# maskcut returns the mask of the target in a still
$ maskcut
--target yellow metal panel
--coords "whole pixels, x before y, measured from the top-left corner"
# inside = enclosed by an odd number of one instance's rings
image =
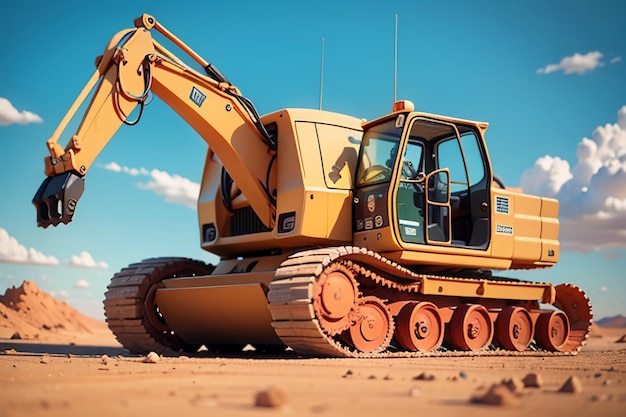
[[[329,124],[317,123],[316,128],[323,168],[323,174],[327,188],[334,189],[350,190],[354,183],[354,176],[356,171],[357,159],[362,135],[362,131]]]
[[[514,283],[504,282],[463,279],[453,279],[430,276],[423,278],[422,284],[420,292],[429,295],[438,295],[453,296],[473,298],[508,299],[517,300],[540,300],[545,303],[549,303],[553,302],[554,292],[552,285],[548,284],[522,283],[518,284]]]
[[[560,245],[558,238],[560,227],[558,218],[559,202],[554,199],[542,198],[542,207],[541,211],[542,221],[541,226],[542,246],[541,261],[557,263],[560,256]]]
[[[555,199],[547,198],[542,198],[541,215],[545,218],[557,219],[559,211],[559,201]]]
[[[280,342],[271,325],[272,318],[267,307],[267,300],[263,289],[260,283],[214,286],[207,287],[165,288],[157,290],[155,301],[169,326],[175,329],[177,334],[185,341],[192,344],[229,344],[250,343],[275,344]]]
[[[384,256],[404,265],[429,265],[446,268],[452,267],[457,268],[473,268],[496,269],[501,270],[508,269],[511,263],[510,259],[500,259],[488,257],[484,251],[449,247],[437,246],[415,245],[415,249],[396,252],[385,252]]]
[[[491,242],[490,246],[491,256],[498,258],[510,259],[513,255],[514,247],[515,243],[514,238],[514,218],[513,213],[515,213],[516,207],[514,196],[506,190],[496,189],[492,188],[493,199],[492,204],[491,235]]]
[[[209,287],[216,286],[231,285],[254,284],[258,283],[268,287],[275,275],[275,270],[270,271],[265,271],[249,273],[235,273],[214,275],[187,277],[173,278],[162,281],[166,288],[170,288]],[[282,255],[281,259],[286,258]]]
[[[328,203],[326,208],[327,212],[327,237],[330,239],[343,241],[347,243],[351,243],[353,238],[352,223],[352,193],[348,190],[337,190],[334,192],[327,192]]]
[[[324,237],[327,229],[327,209],[328,199],[326,193],[310,191],[306,193],[303,204],[303,210],[302,217],[307,220],[302,222],[301,233],[308,236]]]
[[[320,155],[319,154],[319,148],[317,140],[317,134],[314,123],[300,122],[295,123],[297,139],[297,146],[303,179],[307,186],[319,186],[320,172],[322,172]]]
[[[523,194],[516,195],[514,232],[515,240],[515,245],[513,257],[515,261],[526,260],[533,261],[541,259],[541,198]]]

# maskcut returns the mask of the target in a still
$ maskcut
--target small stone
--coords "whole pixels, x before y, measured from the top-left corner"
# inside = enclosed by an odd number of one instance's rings
[[[214,396],[206,395],[198,395],[191,400],[192,404],[197,406],[206,407],[216,407],[218,404],[218,400]]]
[[[316,405],[311,408],[311,412],[316,413],[325,413],[331,410],[331,406],[328,404],[318,404],[320,405]]]
[[[430,381],[435,380],[435,378],[434,374],[428,374],[424,372],[423,372],[412,379],[417,380]]]
[[[603,383],[604,386],[607,386],[612,384],[612,380],[608,379],[606,380],[604,380]]]
[[[558,392],[567,393],[574,393],[576,394],[582,392],[583,388],[582,384],[578,377],[574,376],[571,376],[563,385],[558,391]]]
[[[512,392],[517,393],[522,391],[525,386],[524,382],[517,378],[509,378],[511,379],[506,379],[502,381],[502,385],[506,386]]]
[[[600,378],[602,375],[602,373],[598,372],[594,374],[595,379],[596,378]]]
[[[109,358],[105,353],[103,356],[102,354],[101,360],[101,364],[103,365],[107,365],[108,363]]]
[[[22,338],[21,334],[20,333],[16,331],[17,332],[14,332],[10,339],[15,340],[21,340]]]
[[[528,373],[522,380],[523,383],[525,387],[530,388],[539,388],[541,387],[543,383],[541,375],[534,373]]]
[[[467,373],[465,371],[462,371],[459,373],[459,377],[465,379],[467,378]]]
[[[147,354],[145,358],[143,360],[144,363],[150,363],[155,364],[159,362],[160,360],[160,356],[156,353],[152,351],[151,352]]]
[[[376,379],[376,376],[372,374],[373,375],[371,375],[367,378],[371,380]]]
[[[409,396],[412,397],[418,397],[422,395],[422,391],[418,388],[416,387],[409,389]]]
[[[281,388],[272,387],[265,390],[261,391],[257,393],[255,401],[255,407],[277,408],[282,406],[287,403],[287,395]]]
[[[393,378],[391,376],[387,375],[382,379],[387,380],[392,380]]]
[[[519,398],[506,386],[501,384],[493,384],[487,392],[482,396],[473,397],[470,402],[481,404],[508,407],[515,407],[519,406],[520,402]]]
[[[345,374],[341,377],[345,378],[354,374],[353,373],[351,370],[347,370]]]
[[[608,401],[611,397],[611,396],[605,393],[600,393],[602,394],[595,394],[591,397],[591,401],[598,402],[603,402]]]

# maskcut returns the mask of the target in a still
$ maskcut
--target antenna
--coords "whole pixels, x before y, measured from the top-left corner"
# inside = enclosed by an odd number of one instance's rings
[[[322,38],[321,59],[320,83],[320,87],[319,106],[319,110],[322,110],[323,94],[323,88],[324,68],[324,43],[325,41],[323,36]]]
[[[394,43],[394,83],[393,100],[394,104],[397,100],[396,92],[397,90],[397,62],[398,40],[398,34],[397,36],[398,28],[398,15],[396,12],[395,18],[395,22]]]

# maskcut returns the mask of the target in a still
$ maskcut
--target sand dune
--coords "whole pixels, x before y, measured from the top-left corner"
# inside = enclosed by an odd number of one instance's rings
[[[32,281],[24,281],[20,286],[7,289],[4,295],[0,296],[0,339],[31,340],[52,343],[103,344],[107,346],[118,344],[104,321],[97,320],[81,313],[63,301],[53,297],[42,290]]]

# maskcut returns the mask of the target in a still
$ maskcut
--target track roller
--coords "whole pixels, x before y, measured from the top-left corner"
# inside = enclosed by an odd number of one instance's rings
[[[380,298],[372,296],[368,296],[360,299],[357,315],[358,319],[352,324],[347,332],[352,345],[358,350],[362,352],[368,352],[383,351],[389,346],[393,332],[393,318],[389,309]]]
[[[541,312],[536,323],[535,338],[540,347],[550,351],[565,351],[565,346],[569,336],[570,328],[568,317],[564,312],[555,310]]]
[[[461,350],[475,351],[483,348],[490,344],[492,340],[494,332],[494,327],[488,311],[484,306],[477,304],[462,304],[456,308],[449,323],[448,334],[448,341],[452,346]]]
[[[402,347],[410,351],[419,351],[426,352],[435,350],[441,345],[444,335],[444,326],[440,315],[437,306],[430,302],[410,302],[403,306],[396,318],[395,338]]]
[[[508,350],[517,351],[524,351],[530,343],[534,334],[534,325],[530,313],[525,308],[517,306],[508,306],[499,313],[495,324],[496,334],[496,338],[499,345]]]

